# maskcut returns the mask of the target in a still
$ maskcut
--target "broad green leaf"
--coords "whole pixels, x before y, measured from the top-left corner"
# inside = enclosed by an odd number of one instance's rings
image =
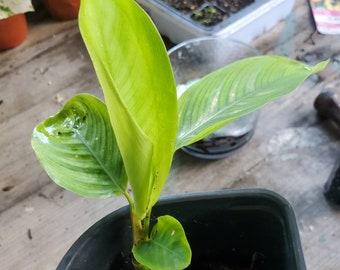
[[[166,215],[158,218],[156,223],[152,229],[150,240],[143,242],[138,246],[133,248],[133,252],[134,256],[138,262],[152,269],[173,270],[186,268],[191,263],[191,250],[185,235],[184,229],[178,220],[171,216]]]
[[[179,99],[178,103],[179,117],[179,128],[177,136],[176,149],[183,147],[199,140],[226,124],[261,107],[267,103],[280,97],[294,90],[309,76],[320,71],[327,65],[327,61],[319,63],[317,66],[312,67],[290,59],[278,56],[258,56],[235,62],[204,77],[191,86]]]
[[[176,88],[169,59],[161,37],[150,19],[134,0],[105,0],[98,1],[82,0],[79,18],[81,33],[90,55],[103,90],[111,121],[124,162],[134,198],[134,210],[139,217],[143,218],[148,210],[158,199],[169,172],[176,140],[177,124],[177,107]]]
[[[54,182],[66,189],[78,194],[89,197],[100,198],[110,197],[123,194],[127,186],[127,178],[121,156],[117,146],[114,134],[110,124],[109,117],[105,104],[97,98],[87,94],[81,94],[74,97],[55,115],[47,119],[35,128],[31,140],[32,146],[42,166]]]

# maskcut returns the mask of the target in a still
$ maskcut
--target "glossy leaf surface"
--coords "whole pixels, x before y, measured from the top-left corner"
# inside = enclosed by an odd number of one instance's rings
[[[108,112],[104,103],[91,95],[82,94],[74,97],[55,116],[48,118],[36,127],[32,136],[32,146],[41,164],[53,181],[64,188],[78,194],[89,197],[98,198],[103,198],[124,194],[127,184],[127,179],[120,153],[117,146],[112,128],[110,124]]]
[[[258,56],[236,62],[218,70],[204,77],[196,83],[191,86],[179,99],[178,103],[179,117],[179,129],[177,137],[176,149],[192,143],[199,140],[226,124],[261,107],[265,104],[282,96],[294,90],[309,76],[321,70],[326,66],[327,62],[322,62],[314,67],[279,56]]]
[[[143,242],[138,246],[133,249],[133,254],[138,261],[151,269],[160,269],[165,270],[184,269],[191,263],[191,250],[185,235],[184,229],[176,218],[166,215],[158,218],[156,223],[152,229],[151,236],[150,235],[151,240]]]
[[[175,145],[177,128],[177,106],[176,89],[171,67],[163,42],[151,20],[135,1],[131,0],[100,1],[82,0],[79,18],[81,33],[90,55],[103,90],[111,121],[124,162],[134,198],[134,210],[139,218],[143,218],[152,205],[157,201],[169,172]]]

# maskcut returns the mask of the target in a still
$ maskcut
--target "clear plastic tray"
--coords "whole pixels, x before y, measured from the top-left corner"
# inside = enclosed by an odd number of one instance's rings
[[[296,0],[256,0],[252,3],[234,14],[230,14],[227,20],[214,26],[205,26],[191,19],[192,13],[184,14],[174,8],[169,6],[163,0],[136,0],[146,10],[153,20],[161,34],[167,36],[172,42],[177,43],[193,38],[207,36],[211,36],[224,35],[243,42],[248,43],[258,36],[266,32],[281,20],[286,18],[290,13]]]

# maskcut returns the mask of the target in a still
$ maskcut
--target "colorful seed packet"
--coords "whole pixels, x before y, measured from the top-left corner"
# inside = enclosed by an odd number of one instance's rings
[[[322,34],[334,34],[332,35],[340,34],[340,0],[310,0],[311,7],[316,26],[317,30]]]

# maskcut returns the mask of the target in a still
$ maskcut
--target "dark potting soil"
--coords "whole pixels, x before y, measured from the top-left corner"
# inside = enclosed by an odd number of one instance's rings
[[[236,13],[247,6],[256,0],[162,0],[167,4],[172,7],[184,14],[187,14],[193,20],[205,26],[213,26],[218,24],[226,20],[230,17],[230,14]]]
[[[192,270],[196,270],[200,269],[207,270],[260,270],[264,268],[262,266],[264,259],[263,255],[260,254],[255,252],[252,257],[249,266],[240,266],[239,263],[233,264],[231,265],[227,264],[223,261],[214,260],[208,261],[203,260],[203,261],[196,262],[196,264],[192,265],[192,264],[187,268],[185,269]],[[135,270],[132,263],[132,256],[124,257],[123,253],[121,257],[119,258],[118,267],[117,269],[117,265],[111,267],[112,270]]]
[[[237,137],[233,136],[208,137],[207,137],[190,145],[186,146],[182,149],[186,152],[194,156],[202,158],[213,159],[217,159],[225,157],[229,155],[243,146],[253,137],[254,131],[250,131],[243,134]]]
[[[257,268],[246,268],[238,266],[227,266],[223,263],[214,262],[210,263],[203,263],[200,267],[196,268],[191,268],[190,265],[188,269],[196,270],[200,269],[207,270],[257,270]],[[130,262],[126,262],[126,263],[122,265],[119,269],[120,270],[136,270]],[[112,270],[118,270],[116,266],[114,266],[113,265]]]
[[[190,270],[197,270],[201,269],[206,270],[255,270],[268,269],[262,267],[265,263],[265,256],[260,253],[255,252],[250,259],[249,265],[244,266],[244,262],[240,263],[242,262],[232,264],[228,264],[224,261],[220,261],[215,259],[209,260],[202,260],[190,265],[185,269]],[[117,265],[112,266],[111,270],[135,270],[132,263],[132,255],[126,257],[124,254],[120,254],[123,256],[118,258]],[[118,269],[117,267],[118,264]]]

